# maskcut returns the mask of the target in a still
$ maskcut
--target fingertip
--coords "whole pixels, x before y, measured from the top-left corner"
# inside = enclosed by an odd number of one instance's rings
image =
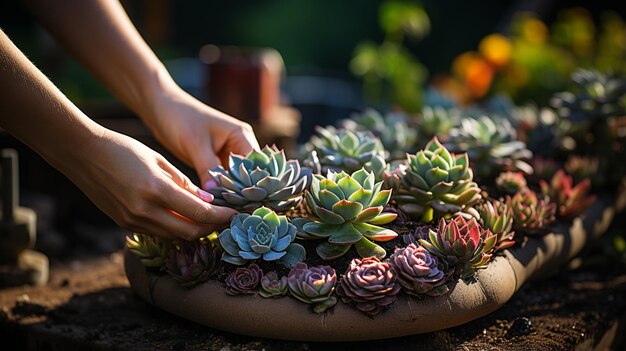
[[[201,189],[198,189],[198,195],[200,199],[208,203],[210,203],[214,200],[214,196],[210,193]]]

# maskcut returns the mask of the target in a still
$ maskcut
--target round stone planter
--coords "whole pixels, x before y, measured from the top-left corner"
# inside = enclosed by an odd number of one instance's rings
[[[213,328],[240,334],[279,339],[305,341],[348,341],[381,339],[435,331],[463,324],[485,315],[501,307],[528,280],[549,274],[578,253],[587,242],[605,231],[615,212],[614,207],[607,205],[609,201],[597,201],[584,215],[567,224],[562,223],[555,225],[554,232],[539,238],[530,238],[521,246],[504,252],[477,274],[475,282],[468,284],[460,281],[450,294],[440,297],[427,297],[420,300],[403,295],[393,307],[372,319],[342,303],[338,303],[330,312],[320,315],[310,312],[305,305],[290,297],[275,299],[265,299],[258,296],[230,296],[225,293],[221,283],[217,281],[209,281],[190,290],[179,287],[176,282],[166,275],[158,276],[147,271],[137,258],[127,252],[125,256],[125,269],[132,288],[138,295],[155,306],[179,316]]]

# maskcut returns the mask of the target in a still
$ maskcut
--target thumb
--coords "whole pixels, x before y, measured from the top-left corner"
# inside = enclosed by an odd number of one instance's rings
[[[193,166],[199,176],[201,187],[206,190],[216,186],[215,182],[209,173],[209,171],[220,165],[219,160],[210,143],[206,143],[205,145],[202,145],[196,149],[193,155],[191,155]]]

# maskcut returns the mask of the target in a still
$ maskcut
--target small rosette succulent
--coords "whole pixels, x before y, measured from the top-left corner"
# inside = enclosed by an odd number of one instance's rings
[[[479,216],[471,206],[481,199],[480,189],[473,179],[473,173],[469,165],[469,159],[467,154],[453,155],[435,137],[427,144],[425,149],[420,151],[415,155],[408,155],[408,168],[399,167],[388,179],[388,185],[394,189],[394,199],[402,210],[413,217],[421,217],[422,221],[427,222],[444,217],[448,217],[463,212],[475,217]]]
[[[546,232],[548,229],[547,227],[555,221],[556,205],[550,202],[549,198],[543,195],[540,199],[534,191],[527,189],[526,191],[517,193],[512,197],[508,197],[507,200],[512,211],[513,219],[513,226],[517,232],[522,232],[529,235],[539,235]]]
[[[300,245],[293,242],[296,236],[296,227],[289,223],[285,215],[278,215],[269,208],[260,207],[251,214],[243,213],[236,215],[231,222],[230,227],[221,232],[219,236],[219,241],[224,250],[221,260],[236,265],[242,265],[251,260],[257,260],[272,261],[279,260],[289,267],[305,258],[305,249]]]
[[[561,218],[570,219],[579,215],[595,201],[596,197],[588,194],[590,186],[590,180],[587,178],[574,187],[572,177],[568,175],[560,169],[552,178],[550,182],[540,181],[540,185],[542,194],[549,197],[550,201],[556,205],[557,209],[557,215]]]
[[[478,118],[464,118],[459,127],[452,130],[449,145],[453,150],[458,151],[462,150],[468,153],[477,176],[483,178],[490,178],[504,170],[521,171],[531,175],[533,169],[526,161],[532,158],[532,152],[527,149],[524,142],[517,140],[516,132],[509,121],[505,119],[498,119],[497,122],[486,116]]]
[[[290,294],[297,299],[305,303],[312,305],[315,313],[322,313],[332,307],[337,303],[337,299],[332,295],[335,289],[337,282],[337,276],[335,271],[332,267],[323,265],[315,267],[308,267],[305,263],[301,262],[293,267],[288,275],[288,286]]]
[[[396,214],[382,212],[391,195],[391,190],[381,190],[382,182],[375,182],[373,173],[360,169],[350,175],[344,172],[338,173],[329,172],[327,176],[314,175],[310,188],[305,194],[306,203],[313,221],[304,224],[299,235],[306,239],[327,239],[316,247],[316,251],[322,258],[328,260],[337,258],[344,255],[354,245],[359,255],[363,257],[372,256],[383,258],[386,254],[385,250],[372,241],[388,241],[397,237],[397,232],[378,226],[392,221],[396,218]]]
[[[411,244],[404,248],[397,248],[394,253],[390,256],[389,261],[395,269],[397,276],[397,280],[408,294],[419,296],[423,294],[431,296],[440,296],[448,293],[449,289],[446,284],[447,280],[446,270],[443,263],[437,257],[433,255],[421,245]]]
[[[166,261],[166,272],[183,287],[191,288],[209,279],[209,277],[217,273],[220,267],[220,251],[219,247],[214,241],[213,237],[209,236],[193,241],[178,240],[174,241],[168,258]]]
[[[401,288],[397,281],[397,275],[393,268],[389,262],[381,262],[377,257],[368,257],[361,259],[355,258],[351,262],[346,272],[341,278],[337,288],[337,295],[341,297],[344,302],[353,304],[358,310],[371,316],[376,315],[388,308],[397,300],[397,295]]]
[[[515,233],[512,229],[513,221],[512,211],[508,203],[504,201],[492,200],[488,200],[476,206],[476,208],[480,215],[480,223],[483,228],[487,229],[496,236],[496,243],[494,247],[494,251],[500,251],[512,247],[515,243],[514,237]]]
[[[287,276],[279,277],[275,270],[267,273],[262,277],[260,282],[261,286],[259,293],[260,297],[269,298],[281,297],[287,295],[289,291],[288,288],[288,280]]]
[[[402,239],[405,245],[414,244],[418,244],[420,239],[428,240],[430,231],[435,229],[435,227],[428,225],[421,225],[416,227],[411,231],[402,235]]]
[[[409,122],[406,115],[397,113],[389,113],[384,116],[374,109],[368,108],[363,113],[352,116],[352,118],[341,121],[340,125],[349,130],[355,130],[370,131],[381,140],[383,147],[388,153],[387,160],[395,160],[403,158],[406,152],[412,152],[416,142],[417,136],[415,131],[409,127]]]
[[[571,79],[574,84],[574,88],[572,92],[562,92],[555,95],[551,100],[551,104],[557,111],[559,115],[573,122],[589,122],[595,119],[600,119],[615,116],[626,115],[626,78],[617,75],[609,74],[603,74],[599,72],[590,70],[580,69],[573,73]]]
[[[307,154],[304,164],[308,167],[312,169],[318,174],[325,174],[330,171],[337,172],[344,171],[348,173],[354,172],[362,168],[374,173],[376,179],[380,179],[387,166],[385,159],[385,151],[380,140],[370,132],[366,131],[355,131],[343,129],[336,130],[332,127],[323,128],[316,127],[317,135],[314,135],[305,146],[305,151]]]
[[[143,265],[150,268],[160,269],[164,269],[166,260],[169,254],[169,251],[171,247],[171,243],[169,240],[144,234],[134,233],[131,235],[126,235],[126,245],[131,253],[138,257]]]
[[[497,237],[491,233],[488,229],[483,229],[478,223],[475,218],[468,220],[461,216],[455,216],[448,224],[442,217],[436,231],[431,231],[429,235],[429,240],[420,240],[420,244],[433,254],[441,258],[448,263],[451,267],[455,267],[456,272],[464,279],[472,277],[475,273],[477,269],[485,267],[491,258],[493,249],[496,243]]]
[[[436,136],[446,138],[451,129],[459,122],[461,114],[459,110],[455,109],[448,109],[438,106],[424,106],[422,110],[421,117],[417,126],[418,133],[421,139],[425,140],[429,140]]]
[[[283,150],[279,150],[275,147],[265,147],[261,151],[253,150],[245,157],[234,154],[230,155],[228,170],[219,166],[209,172],[219,187],[208,190],[215,197],[213,204],[220,206],[227,206],[241,211],[250,212],[264,205],[276,211],[286,211],[296,206],[302,199],[303,190],[307,187],[310,177],[305,170],[302,170],[297,160],[287,160]]]
[[[263,276],[262,270],[255,264],[251,264],[246,267],[239,267],[228,276],[225,281],[225,292],[229,295],[237,295],[246,294],[248,295],[255,294]]]
[[[523,191],[528,187],[526,179],[522,172],[512,172],[502,172],[496,179],[496,185],[497,189],[507,194],[512,195],[519,191]]]

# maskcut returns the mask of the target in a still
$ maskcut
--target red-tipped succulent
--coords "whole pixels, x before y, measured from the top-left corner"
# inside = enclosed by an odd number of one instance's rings
[[[488,200],[478,205],[476,208],[480,216],[479,221],[483,228],[488,229],[497,237],[496,244],[494,247],[494,251],[504,250],[505,249],[511,247],[515,244],[514,237],[515,233],[512,229],[513,221],[512,211],[510,205],[506,202],[493,199],[494,200]]]
[[[547,196],[538,197],[534,191],[527,189],[526,191],[517,193],[511,198],[507,196],[507,202],[512,209],[513,219],[513,226],[517,232],[522,232],[529,235],[539,235],[547,232],[548,226],[555,221],[556,205],[550,202]]]
[[[463,278],[468,278],[472,277],[477,269],[482,268],[487,264],[492,256],[492,251],[498,238],[487,229],[483,229],[474,218],[467,220],[461,216],[456,216],[448,223],[442,218],[436,231],[431,231],[429,235],[429,240],[420,239],[420,244],[433,254],[440,257],[447,262],[450,266],[455,267],[457,273]]]
[[[518,191],[524,191],[527,187],[527,182],[523,173],[521,172],[503,172],[495,180],[497,189],[509,195],[515,194]]]
[[[584,180],[574,187],[572,177],[566,174],[563,170],[559,170],[552,178],[549,184],[542,180],[540,183],[542,194],[549,197],[551,202],[555,203],[557,208],[557,216],[566,219],[570,219],[579,215],[595,201],[596,197],[588,194],[590,183],[589,179]]]

